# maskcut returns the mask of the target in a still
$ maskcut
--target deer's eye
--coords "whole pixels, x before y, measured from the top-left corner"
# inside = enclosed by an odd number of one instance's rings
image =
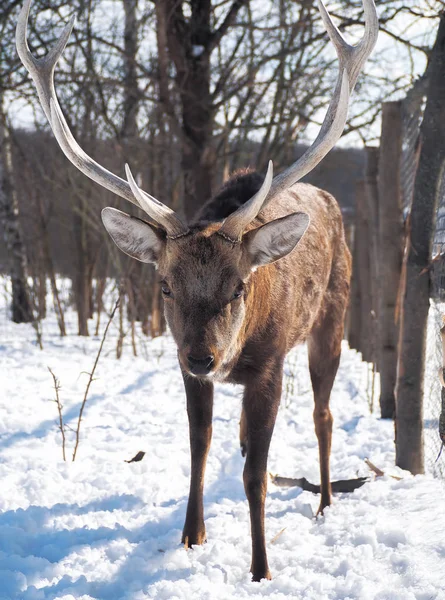
[[[172,297],[172,292],[169,286],[164,282],[162,282],[161,290],[164,297]]]
[[[243,296],[244,292],[244,287],[242,283],[240,283],[235,290],[232,296],[231,300],[235,300],[240,298]]]

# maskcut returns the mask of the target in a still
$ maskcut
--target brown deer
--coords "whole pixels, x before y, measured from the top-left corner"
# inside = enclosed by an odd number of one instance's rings
[[[255,581],[270,577],[265,547],[264,520],[268,452],[281,395],[284,360],[287,352],[297,344],[307,341],[310,372],[315,401],[314,420],[319,446],[321,481],[320,512],[331,503],[329,463],[332,427],[329,399],[340,358],[344,316],[348,300],[350,273],[350,254],[346,246],[340,209],[331,195],[310,185],[295,183],[319,163],[340,137],[346,122],[349,98],[361,68],[375,45],[378,29],[378,22],[373,0],[364,0],[365,36],[354,48],[346,43],[320,1],[320,9],[328,34],[337,51],[340,65],[336,87],[320,132],[314,143],[296,163],[273,179],[271,162],[264,180],[252,171],[238,172],[225,184],[217,195],[203,206],[193,222],[187,224],[168,207],[138,188],[127,165],[127,182],[106,170],[84,153],[71,134],[56,97],[53,79],[54,69],[72,32],[73,20],[67,25],[56,45],[45,58],[35,60],[27,47],[26,34],[30,0],[26,0],[17,25],[17,46],[20,57],[34,80],[44,112],[64,153],[86,175],[110,190],[140,207],[147,215],[147,222],[112,208],[101,211],[104,225],[119,248],[139,261],[155,263],[162,279],[166,318],[178,348],[178,358],[184,381],[190,430],[191,462],[191,484],[182,541],[186,547],[204,543],[206,537],[203,513],[204,472],[212,434],[213,385],[216,380],[244,385],[240,438],[245,460],[243,479],[250,510],[252,545],[251,570]]]

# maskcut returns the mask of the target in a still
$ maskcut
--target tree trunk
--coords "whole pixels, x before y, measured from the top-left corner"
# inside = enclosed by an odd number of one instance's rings
[[[153,283],[152,307],[151,314],[151,324],[150,333],[153,338],[160,336],[163,332],[162,319],[162,313],[161,306],[162,300],[160,296],[160,290],[161,286],[157,278]]]
[[[422,147],[415,182],[414,193],[410,216],[410,231],[408,231],[408,252],[406,262],[406,285],[402,305],[398,375],[396,394],[396,464],[416,474],[424,472],[423,404],[426,337],[429,301],[430,280],[429,276],[439,187],[444,174],[445,149],[445,14],[442,12],[436,41],[430,56],[428,93],[424,116],[421,128],[421,139]]]
[[[33,285],[36,308],[37,315],[38,321],[46,318],[47,311],[46,302],[46,295],[47,291],[46,286],[46,276],[45,272],[43,268],[43,260],[40,255],[38,258],[37,272],[33,279]]]
[[[41,271],[43,272],[46,282],[46,275],[50,280],[51,290],[53,298],[53,304],[59,327],[60,335],[65,337],[66,333],[63,310],[58,290],[56,276],[53,259],[51,252],[47,218],[45,214],[45,210],[41,191],[38,188],[37,184],[34,183],[34,203],[37,216],[36,223],[36,229],[38,229],[39,240],[41,252]],[[28,170],[29,177],[31,177],[31,171]]]
[[[183,68],[177,70],[177,83],[179,87],[182,109],[182,125],[183,131],[181,164],[184,181],[184,208],[186,216],[189,220],[212,194],[212,180],[213,164],[211,143],[213,124],[213,113],[210,92],[210,56],[202,50],[208,33],[209,25],[209,16],[205,10],[203,15],[197,15],[196,22],[192,24],[191,43],[191,54]]]
[[[104,269],[104,275],[97,278],[96,283],[96,291],[95,295],[96,305],[96,312],[97,316],[96,323],[95,336],[98,336],[100,332],[100,328],[101,314],[104,307],[103,298],[106,286],[107,278],[106,276],[107,268]]]
[[[371,283],[369,243],[369,224],[366,199],[365,182],[357,182],[356,201],[357,218],[356,225],[356,244],[357,244],[355,256],[357,261],[358,281],[360,290],[361,312],[360,322],[361,326],[360,333],[361,331],[360,344],[358,349],[362,354],[363,360],[367,361],[371,361],[371,311],[372,307],[371,300]]]
[[[368,241],[369,245],[368,250],[369,255],[370,275],[369,290],[370,294],[369,333],[369,361],[377,365],[377,370],[379,370],[380,358],[378,354],[380,333],[379,330],[379,296],[380,292],[379,277],[379,265],[380,261],[379,242],[379,224],[378,220],[379,214],[378,174],[379,162],[379,147],[366,147],[366,180],[365,184],[366,190],[366,208],[368,228]]]
[[[218,47],[235,20],[240,10],[249,0],[233,0],[229,8],[217,29],[212,30],[211,23],[217,20],[212,10],[212,0],[192,0],[186,3],[182,0],[156,0],[158,54],[159,58],[159,75],[160,99],[173,127],[178,131],[181,141],[181,163],[184,186],[184,209],[187,219],[191,218],[206,200],[210,198],[212,191],[215,150],[212,144],[213,127],[215,108],[210,90],[210,60],[212,52]],[[178,123],[177,113],[168,88],[169,62],[167,57],[166,48],[175,67],[175,82],[181,105],[181,121]],[[190,15],[186,18],[183,9],[186,4]]]
[[[123,349],[123,344],[125,336],[124,327],[124,317],[125,291],[125,282],[123,278],[121,278],[119,286],[119,335],[117,343],[116,352],[116,356],[118,360],[122,357]]]
[[[138,85],[138,75],[136,65],[139,42],[139,23],[137,17],[138,0],[122,0],[123,7],[125,13],[123,67],[124,76],[123,99],[123,123],[120,135],[122,143],[122,162],[134,164],[137,153],[138,127],[137,120],[140,104],[141,95]],[[143,264],[132,259],[130,266],[126,270],[126,287],[128,298],[129,320],[134,330],[134,320],[140,320],[139,308],[140,302],[140,285],[143,272]],[[152,169],[152,161],[156,159],[156,154],[152,153],[149,158],[148,168]],[[148,191],[156,196],[155,191],[148,187]],[[139,173],[133,169],[133,173],[136,177]]]
[[[211,14],[211,0],[191,1],[191,16],[186,20],[181,2],[174,0],[157,1],[158,12],[162,11],[161,20],[158,16],[158,26],[165,27],[165,38],[171,59],[175,65],[176,73],[175,80],[181,104],[181,138],[182,150],[181,163],[184,186],[184,208],[186,216],[189,220],[211,195],[212,187],[212,175],[211,142],[213,123],[213,109],[210,91],[210,53],[208,46],[211,36],[210,18]],[[161,75],[165,80],[165,73]]]
[[[13,186],[12,175],[12,162],[10,141],[6,123],[6,119],[3,109],[3,99],[0,93],[0,223],[3,230],[4,241],[10,258],[10,272],[12,287],[12,320],[17,323],[33,322],[33,314],[27,281],[27,266],[26,253],[19,218],[19,209],[17,196]]]
[[[136,57],[138,49],[138,33],[137,10],[138,0],[123,0],[123,6],[125,13],[124,38],[124,55],[123,53],[124,71],[123,124],[121,133],[122,137],[127,144],[134,142],[137,136],[137,118],[139,106],[139,100],[140,96],[138,86],[138,82],[136,66]]]
[[[137,356],[136,337],[135,333],[136,309],[135,302],[132,285],[129,278],[126,278],[125,283],[126,283],[127,299],[127,317],[130,324],[131,332],[131,338],[133,353],[135,357]]]
[[[353,261],[349,310],[348,342],[350,347],[356,350],[360,351],[362,333],[361,320],[362,322],[361,303],[361,296],[359,272],[358,257],[358,242],[357,235],[358,229],[356,224],[354,228],[352,249]],[[357,219],[357,211],[356,209],[356,221]]]
[[[84,210],[83,202],[79,202],[78,207],[79,214],[73,214],[73,224],[76,243],[77,259],[76,270],[73,281],[76,307],[78,318],[78,336],[89,336],[88,323],[88,319],[90,315],[90,295],[87,238],[87,225]]]
[[[395,408],[395,388],[397,377],[397,365],[398,327],[395,316],[403,253],[404,230],[401,197],[401,188],[400,177],[402,142],[402,123],[401,102],[385,102],[382,108],[382,128],[379,167],[379,243],[381,260],[379,261],[380,297],[379,324],[380,336],[379,365],[381,389],[380,404],[382,418],[394,418]]]

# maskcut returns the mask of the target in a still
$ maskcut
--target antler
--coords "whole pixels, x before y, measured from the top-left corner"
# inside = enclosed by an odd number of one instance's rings
[[[329,37],[336,50],[339,61],[339,72],[333,96],[319,133],[314,142],[298,160],[281,174],[274,178],[270,186],[270,190],[263,202],[256,196],[227,218],[220,230],[221,234],[235,241],[239,240],[244,230],[251,221],[272,199],[298,181],[313,169],[333,147],[342,134],[347,118],[349,99],[362,66],[374,48],[378,34],[378,18],[373,0],[363,0],[365,19],[365,31],[363,39],[355,46],[349,45],[334,24],[322,1],[319,0],[319,9]]]
[[[232,241],[238,241],[247,226],[267,203],[299,180],[316,166],[336,143],[343,131],[347,117],[349,98],[361,69],[376,43],[378,32],[378,20],[373,0],[363,0],[365,19],[365,33],[363,39],[355,46],[348,45],[333,23],[323,3],[319,0],[319,8],[327,31],[339,58],[339,73],[333,96],[319,134],[310,148],[292,166],[272,180],[272,163],[270,162],[265,180],[259,192],[226,219],[218,233]],[[69,160],[83,173],[107,189],[138,206],[156,223],[165,229],[169,237],[176,238],[186,234],[189,229],[173,210],[137,187],[128,168],[127,173],[130,184],[101,166],[83,151],[73,136],[64,117],[57,99],[54,83],[54,70],[65,48],[74,25],[74,17],[66,25],[58,41],[45,58],[37,59],[31,55],[27,42],[27,25],[31,0],[25,0],[17,25],[16,34],[16,43],[19,56],[34,81],[42,107],[61,148]]]
[[[40,102],[55,136],[61,148],[69,160],[84,174],[107,189],[139,207],[156,223],[165,229],[169,237],[178,237],[187,233],[188,228],[174,211],[153,197],[141,190],[136,198],[127,182],[100,165],[84,152],[74,138],[64,117],[57,98],[54,83],[54,70],[67,44],[75,22],[74,16],[69,21],[55,45],[45,57],[40,59],[35,58],[30,52],[27,41],[27,27],[31,0],[25,0],[24,4],[19,16],[16,31],[16,44],[19,57],[31,76],[35,84]]]

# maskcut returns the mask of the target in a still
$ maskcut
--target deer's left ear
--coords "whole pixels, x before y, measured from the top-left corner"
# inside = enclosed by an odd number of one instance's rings
[[[157,263],[164,243],[161,233],[153,226],[141,220],[114,208],[107,207],[102,210],[102,220],[105,227],[115,243],[123,252],[136,259],[142,262],[149,263]]]
[[[243,236],[243,240],[251,261],[252,268],[272,263],[282,258],[291,252],[296,246],[301,239],[307,228],[310,220],[309,216],[305,213],[297,212],[270,222],[254,230],[250,231]]]

